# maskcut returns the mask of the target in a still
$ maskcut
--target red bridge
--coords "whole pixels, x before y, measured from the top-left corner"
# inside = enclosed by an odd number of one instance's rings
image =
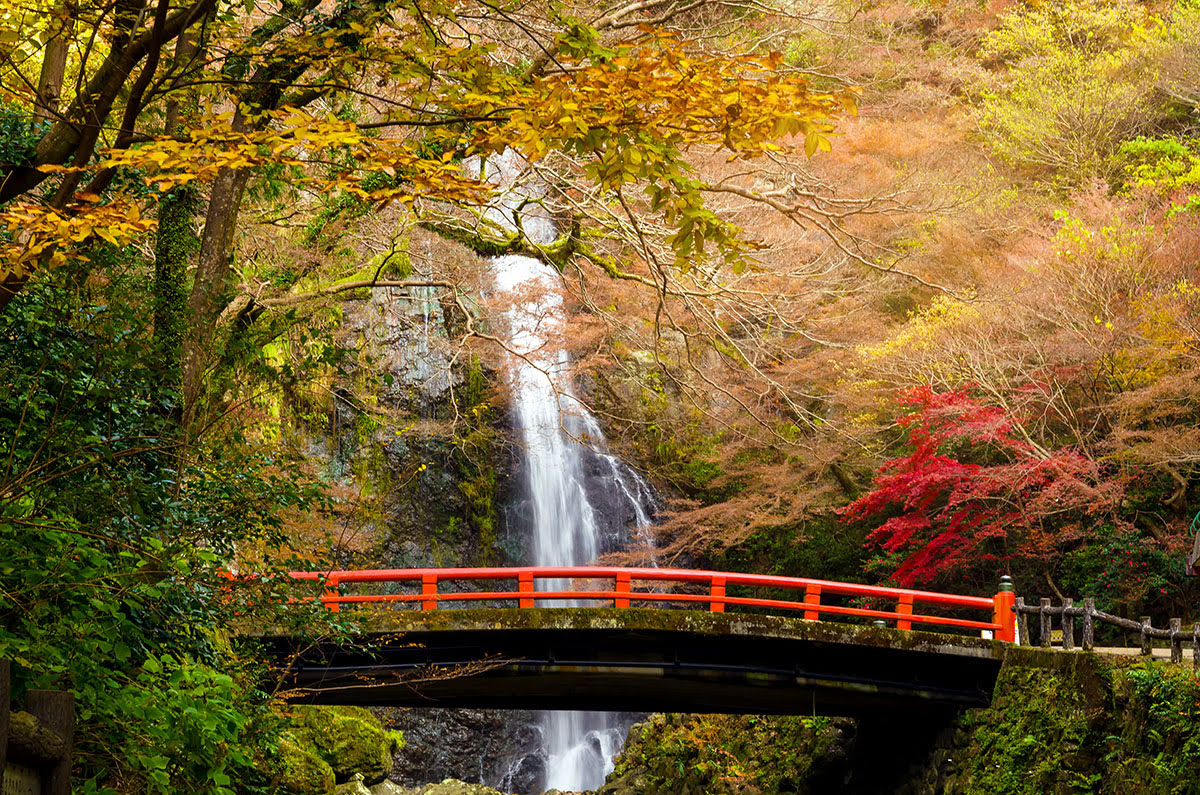
[[[294,578],[313,581],[321,591],[314,597],[335,611],[354,608],[363,628],[354,644],[310,646],[281,633],[259,633],[280,661],[284,685],[311,702],[408,705],[666,711],[857,714],[906,707],[930,711],[988,703],[1004,651],[1015,635],[1013,586],[1004,580],[995,596],[979,597],[790,577],[676,569],[597,567],[525,567],[293,572]]]

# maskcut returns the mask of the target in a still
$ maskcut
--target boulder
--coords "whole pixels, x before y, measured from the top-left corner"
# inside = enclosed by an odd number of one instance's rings
[[[292,731],[298,742],[311,747],[328,763],[339,782],[350,782],[355,774],[361,774],[366,785],[378,783],[384,780],[392,770],[394,754],[403,746],[403,736],[398,732],[385,730],[376,718],[366,709],[346,706],[330,707],[303,706],[295,709],[295,727]]]
[[[295,737],[285,734],[280,742],[277,762],[280,788],[290,795],[326,795],[336,785],[333,768],[307,743],[297,741]]]
[[[373,795],[371,789],[368,789],[364,782],[364,776],[360,773],[355,773],[350,781],[339,785],[333,789],[331,795]]]

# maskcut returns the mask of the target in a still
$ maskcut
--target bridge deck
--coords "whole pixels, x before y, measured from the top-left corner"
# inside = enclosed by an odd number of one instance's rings
[[[364,631],[351,647],[320,646],[301,650],[296,640],[278,632],[256,632],[280,662],[285,686],[308,702],[377,705],[650,711],[684,711],[855,715],[906,708],[928,712],[988,704],[1000,664],[1011,644],[977,638],[818,622],[789,617],[627,608],[502,608],[362,613]]]

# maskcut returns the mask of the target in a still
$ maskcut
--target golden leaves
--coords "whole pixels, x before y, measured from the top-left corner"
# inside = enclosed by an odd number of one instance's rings
[[[88,169],[125,168],[140,171],[146,183],[162,193],[195,180],[210,181],[223,169],[242,169],[273,165],[297,168],[293,182],[319,192],[343,189],[370,201],[410,200],[417,195],[433,193],[449,201],[480,201],[487,189],[462,174],[452,159],[454,154],[426,156],[406,141],[376,137],[347,121],[285,109],[273,114],[273,124],[263,129],[246,132],[234,131],[227,117],[219,117],[207,125],[191,129],[186,140],[161,137],[138,147],[107,151],[98,163]],[[360,184],[370,171],[382,171],[401,185],[379,190],[366,190]],[[314,171],[328,172],[333,161],[360,164],[355,168],[345,167],[331,176],[315,176]],[[43,171],[68,172],[70,168],[46,166]]]
[[[77,194],[77,201],[62,211],[34,202],[13,202],[0,211],[0,227],[7,231],[6,239],[0,245],[0,282],[12,277],[25,278],[41,263],[51,268],[60,265],[81,248],[99,239],[116,246],[126,245],[155,228],[155,221],[142,217],[137,202],[121,195],[105,204],[98,204],[99,197],[93,194]]]

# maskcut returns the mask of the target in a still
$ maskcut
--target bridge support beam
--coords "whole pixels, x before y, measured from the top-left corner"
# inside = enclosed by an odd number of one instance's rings
[[[913,715],[987,705],[1007,644],[964,636],[948,636],[757,615],[627,608],[512,608],[378,613],[366,619],[368,630],[357,647],[309,647],[300,638],[264,637],[268,649],[289,667],[280,672],[282,686],[308,702],[374,705],[639,711],[857,715],[904,712]]]

